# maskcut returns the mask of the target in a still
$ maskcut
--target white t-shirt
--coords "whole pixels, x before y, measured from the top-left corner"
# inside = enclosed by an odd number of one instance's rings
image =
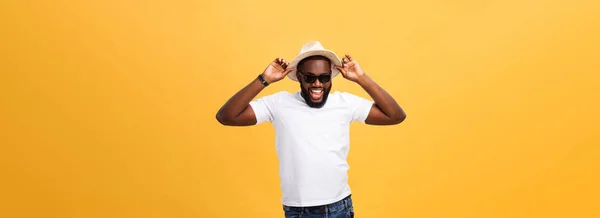
[[[250,105],[255,113],[258,124],[268,121],[272,123],[276,132],[276,150],[279,161],[279,168],[280,184],[282,192],[282,204],[289,206],[314,206],[332,203],[342,199],[352,193],[348,184],[347,171],[349,167],[346,160],[349,152],[349,129],[351,122],[356,121],[364,123],[373,104],[371,101],[346,92],[331,92],[323,108],[312,108],[307,105],[301,95],[300,91],[293,93],[283,91],[251,101]]]

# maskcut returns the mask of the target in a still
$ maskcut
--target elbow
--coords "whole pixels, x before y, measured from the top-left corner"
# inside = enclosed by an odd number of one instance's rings
[[[406,114],[405,113],[401,113],[401,114],[394,117],[393,120],[394,123],[392,124],[399,124],[403,122],[406,118]]]
[[[216,120],[222,125],[226,126],[230,126],[232,124],[231,119],[227,116],[221,113],[217,113],[216,116]]]

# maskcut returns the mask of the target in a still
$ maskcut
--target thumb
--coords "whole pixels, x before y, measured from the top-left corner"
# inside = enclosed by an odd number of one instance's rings
[[[289,74],[294,68],[292,67],[288,67],[288,69],[287,67],[283,73],[285,75]]]
[[[343,67],[336,65],[335,64],[335,68],[341,72],[341,73],[345,75],[346,73],[346,72]]]

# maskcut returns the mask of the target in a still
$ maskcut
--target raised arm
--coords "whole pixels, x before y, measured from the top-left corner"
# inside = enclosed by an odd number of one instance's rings
[[[406,114],[393,97],[382,88],[366,74],[362,70],[358,64],[350,55],[346,55],[342,61],[342,66],[335,66],[342,74],[344,78],[357,83],[366,91],[375,102],[370,111],[368,116],[365,121],[366,124],[377,125],[393,125],[401,123],[406,118]]]
[[[255,79],[234,95],[220,108],[216,115],[217,121],[226,126],[249,126],[257,123],[256,117],[250,103],[265,87],[260,79],[258,77]],[[292,69],[287,69],[288,63],[283,59],[277,58],[267,66],[267,67],[261,75],[268,84],[276,82],[284,78]]]

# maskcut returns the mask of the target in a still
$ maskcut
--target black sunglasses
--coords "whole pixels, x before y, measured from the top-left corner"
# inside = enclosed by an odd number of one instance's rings
[[[331,79],[331,74],[322,74],[318,76],[314,75],[306,75],[301,73],[301,75],[304,81],[305,82],[311,84],[309,83],[314,83],[316,80],[317,78],[321,83],[325,83],[330,81]]]

